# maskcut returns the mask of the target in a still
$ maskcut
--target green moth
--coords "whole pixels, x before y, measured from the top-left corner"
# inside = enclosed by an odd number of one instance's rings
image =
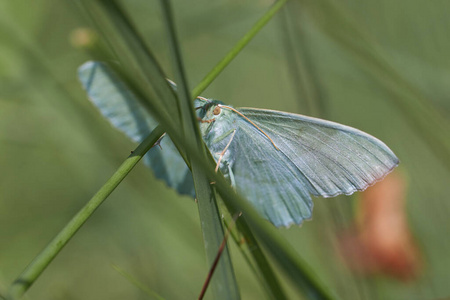
[[[290,226],[311,218],[313,206],[311,196],[333,197],[339,194],[349,195],[357,191],[363,190],[381,179],[398,165],[398,160],[394,153],[382,142],[374,137],[356,129],[332,122],[296,114],[271,110],[248,108],[234,108],[219,101],[199,97],[194,101],[203,139],[221,171],[239,193],[246,197],[264,218],[268,219],[276,226]],[[158,124],[114,73],[105,64],[98,62],[87,62],[79,68],[79,78],[91,101],[112,124],[136,142],[142,141]],[[161,179],[181,194],[196,196],[190,171],[167,135],[161,142],[161,147],[154,147],[144,156],[144,161],[154,172],[156,177]]]

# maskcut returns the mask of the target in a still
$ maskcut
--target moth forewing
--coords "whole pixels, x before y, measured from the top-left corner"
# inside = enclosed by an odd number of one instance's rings
[[[394,153],[381,141],[361,131],[341,124],[300,115],[270,110],[247,108],[236,109],[220,101],[197,97],[194,102],[203,139],[217,163],[216,170],[220,170],[236,189],[252,203],[262,216],[269,220],[276,226],[287,226],[300,223],[311,218],[313,205],[311,195],[328,197],[360,191],[380,180],[398,164],[398,160]],[[132,139],[140,143],[157,124],[150,114],[107,65],[97,62],[88,62],[79,68],[79,78],[91,101],[112,124]],[[152,169],[157,177],[182,194],[195,195],[192,176],[171,140],[167,135],[161,142],[162,149],[154,147],[144,156],[144,162]],[[171,86],[175,89],[176,85],[170,81]]]

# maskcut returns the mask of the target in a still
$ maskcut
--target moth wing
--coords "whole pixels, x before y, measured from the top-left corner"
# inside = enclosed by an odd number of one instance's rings
[[[374,137],[356,129],[332,122],[300,115],[275,111],[243,108],[238,110],[262,130],[260,130],[243,117],[237,117],[237,126],[241,132],[235,135],[235,160],[233,166],[233,173],[238,191],[245,195],[256,207],[260,207],[261,213],[277,226],[287,226],[293,223],[300,224],[303,220],[311,217],[312,201],[309,194],[316,196],[331,197],[341,194],[349,195],[356,191],[360,191],[380,180],[399,164],[397,157],[385,144]],[[278,150],[261,131],[267,134],[278,148]]]
[[[115,127],[125,134],[135,142],[142,142],[158,124],[138,100],[112,70],[106,65],[100,62],[95,62],[91,61],[82,65],[78,71],[78,75],[83,87],[86,91],[90,100],[99,110],[104,117]],[[156,177],[165,181],[167,185],[175,189],[181,194],[189,195],[194,197],[195,193],[191,173],[175,146],[167,135],[161,140],[160,147],[152,147],[143,158],[144,163],[153,170]]]
[[[290,161],[282,152],[276,150],[266,137],[252,125],[237,117],[230,127],[225,124],[218,122],[214,124],[217,136],[222,137],[219,141],[206,139],[207,146],[217,161],[221,153],[229,142],[229,147],[222,158],[220,167],[225,176],[230,178],[238,193],[242,195],[253,204],[254,208],[264,217],[270,221],[276,226],[288,226],[292,224],[300,224],[306,219],[311,219],[313,203],[307,188],[308,181],[304,176]],[[230,133],[230,129],[236,129],[234,136]]]

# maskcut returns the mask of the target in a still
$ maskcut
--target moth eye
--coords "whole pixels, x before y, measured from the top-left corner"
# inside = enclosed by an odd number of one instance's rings
[[[221,111],[221,108],[218,106],[216,106],[213,111],[214,116],[215,115],[219,115]]]

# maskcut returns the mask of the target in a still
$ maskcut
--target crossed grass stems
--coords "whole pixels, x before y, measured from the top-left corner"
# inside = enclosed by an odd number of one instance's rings
[[[227,182],[210,167],[202,155],[198,155],[194,145],[184,142],[184,150],[188,153],[195,180],[195,163],[199,166],[204,178],[213,179],[215,188],[221,195],[227,205],[229,211],[246,211],[246,218],[241,218],[238,227],[249,245],[253,245],[254,250],[251,254],[257,267],[261,272],[260,279],[268,292],[273,298],[282,299],[286,298],[272,270],[260,248],[253,233],[265,237],[263,241],[274,256],[280,258],[281,264],[294,279],[301,280],[297,287],[304,293],[316,295],[318,299],[332,299],[327,291],[317,280],[304,262],[299,259],[295,252],[275,233],[273,228],[258,218],[255,211],[238,195],[229,187]],[[28,266],[11,285],[8,292],[7,299],[18,299],[24,294],[78,230],[120,183],[151,147],[159,140],[166,130],[177,140],[183,144],[183,139],[172,125],[161,122],[164,127],[158,126],[132,153],[105,184],[72,219]],[[279,0],[273,5],[229,52],[205,77],[192,93],[188,92],[178,45],[176,38],[170,5],[168,1],[161,0],[161,5],[166,18],[166,26],[173,51],[173,58],[180,90],[178,97],[181,102],[193,116],[193,109],[190,99],[196,98],[240,52],[276,13],[283,7],[287,0]],[[120,21],[116,24],[119,33],[126,42],[136,43],[142,47],[143,42],[121,9],[115,1],[99,1],[100,5],[109,18]],[[229,234],[229,230],[223,235],[220,215],[216,214],[213,218],[216,223],[213,227],[221,229],[220,245],[213,243],[215,253],[211,268],[201,292],[200,298],[204,295],[221,255],[226,248],[226,238]],[[221,295],[229,299],[239,297],[233,272],[231,266],[221,266],[232,279],[225,290],[216,287],[223,284],[217,281],[212,283],[216,294],[221,291],[226,293]],[[135,59],[139,55],[150,53],[148,49],[141,50],[140,54],[134,51]],[[125,31],[132,32],[131,41],[129,36],[125,36]],[[91,4],[87,2],[82,3],[89,10]],[[190,134],[198,135],[194,127]],[[201,219],[202,214],[199,207]]]

